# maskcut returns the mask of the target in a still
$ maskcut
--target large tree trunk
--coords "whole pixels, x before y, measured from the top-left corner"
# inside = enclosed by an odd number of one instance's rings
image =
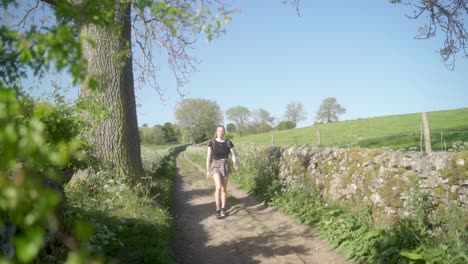
[[[88,75],[97,76],[99,81],[98,91],[93,91],[85,81],[80,86],[80,96],[87,97],[92,96],[105,106],[106,110],[110,110],[110,117],[102,122],[94,122],[91,141],[95,144],[94,153],[100,160],[118,170],[124,178],[133,182],[138,181],[138,177],[143,175],[136,109],[132,63],[131,40],[131,3],[115,1],[115,24],[121,26],[118,34],[106,28],[90,24],[80,25],[81,33],[86,37],[92,39],[94,45],[87,43],[83,46],[83,55],[88,63]]]

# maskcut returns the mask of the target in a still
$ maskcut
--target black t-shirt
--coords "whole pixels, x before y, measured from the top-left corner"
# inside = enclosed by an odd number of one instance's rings
[[[230,153],[230,149],[234,147],[234,144],[229,140],[227,139],[223,142],[219,142],[215,140],[210,141],[208,146],[211,148],[211,157],[214,159],[227,159]]]

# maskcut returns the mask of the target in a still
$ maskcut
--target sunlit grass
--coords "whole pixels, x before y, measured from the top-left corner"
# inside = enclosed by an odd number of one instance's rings
[[[338,147],[357,146],[373,148],[406,149],[420,149],[420,141],[421,113],[410,114],[378,117],[345,121],[341,121],[332,123],[315,125],[301,128],[266,133],[233,138],[233,141],[239,143],[253,143],[257,145],[274,146],[299,145],[305,144],[312,145],[318,145],[317,135],[318,131],[321,133],[321,146],[334,146]],[[434,151],[440,150],[450,149],[455,141],[468,141],[468,108],[462,109],[432,112],[428,112],[429,123],[431,134],[431,141]]]

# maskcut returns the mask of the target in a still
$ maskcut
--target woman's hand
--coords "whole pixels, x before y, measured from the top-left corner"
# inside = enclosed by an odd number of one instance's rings
[[[209,179],[210,175],[210,173],[207,169],[206,175],[206,179]]]
[[[237,171],[238,170],[238,166],[236,162],[234,162],[233,165],[235,170]]]

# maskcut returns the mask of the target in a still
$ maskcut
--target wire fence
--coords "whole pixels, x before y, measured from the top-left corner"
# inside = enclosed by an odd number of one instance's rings
[[[360,138],[356,143],[349,142],[345,145],[351,146],[354,144],[363,147],[376,146],[383,147],[387,146],[393,148],[397,148],[409,150],[424,150],[424,141],[422,132],[407,132],[405,133],[399,133],[387,134],[379,136],[367,137]],[[430,140],[433,151],[445,151],[454,150],[456,151],[468,149],[468,130],[445,131],[441,130],[437,131],[431,129],[430,134]]]
[[[269,140],[262,136],[254,139],[248,142],[257,145],[269,145],[276,146],[299,145],[306,144],[320,146],[345,148],[350,147],[376,148],[383,149],[418,151],[423,151],[425,148],[423,133],[418,131],[409,132],[385,134],[376,136],[366,136],[354,134],[343,135],[339,137],[328,135],[322,132],[317,134],[313,133],[306,137],[302,136],[280,135],[276,135],[272,132]],[[452,130],[448,131],[440,130],[431,130],[430,137],[431,146],[433,151],[457,151],[468,150],[468,130]]]

